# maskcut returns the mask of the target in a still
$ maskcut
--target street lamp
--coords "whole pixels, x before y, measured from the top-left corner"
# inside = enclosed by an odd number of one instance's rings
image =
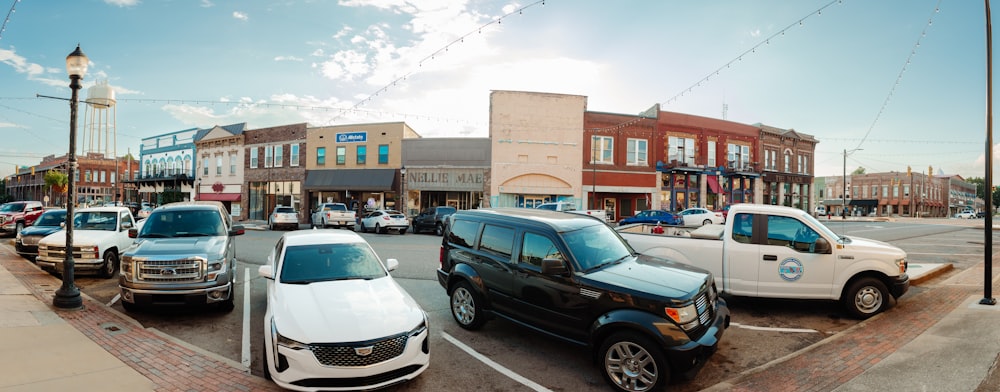
[[[74,230],[73,225],[75,194],[75,181],[74,176],[77,169],[77,162],[75,153],[76,143],[77,110],[78,102],[78,91],[83,87],[80,83],[86,72],[88,65],[88,59],[78,45],[76,49],[66,57],[66,64],[67,72],[71,81],[70,86],[72,93],[70,104],[71,114],[70,125],[68,158],[67,217],[67,223],[65,227],[65,259],[63,264],[62,285],[54,294],[53,305],[59,308],[82,308],[83,302],[79,289],[75,285],[74,279],[75,269],[73,236]]]
[[[847,212],[847,194],[846,171],[846,159],[848,154],[863,150],[864,149],[856,148],[849,151],[845,149],[843,155],[843,188],[842,201],[843,201],[842,208],[842,218],[846,220]]]
[[[408,211],[406,203],[406,170],[405,166],[401,166],[400,172],[401,180],[401,192],[400,199],[401,205],[400,210],[405,214],[403,215],[408,215]]]

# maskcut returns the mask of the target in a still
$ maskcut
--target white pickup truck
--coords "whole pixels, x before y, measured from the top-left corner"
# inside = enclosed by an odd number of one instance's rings
[[[345,203],[322,203],[317,206],[312,215],[312,227],[325,228],[330,226],[341,227],[354,228],[356,221],[356,215],[355,211],[349,209]]]
[[[120,255],[134,242],[128,235],[128,230],[135,227],[134,219],[128,207],[93,207],[76,210],[72,220],[74,227],[73,239],[74,255],[74,271],[78,273],[85,272],[96,272],[101,278],[111,278],[117,275],[120,265]],[[66,255],[66,231],[60,230],[45,237],[38,243],[38,255],[35,262],[42,269],[61,273]]]
[[[551,202],[547,203],[543,203],[535,207],[538,209],[542,209],[554,211],[560,211],[592,216],[597,218],[605,222],[608,222],[608,217],[605,210],[577,210],[575,204],[568,202]]]
[[[804,211],[787,207],[751,204],[732,205],[726,225],[707,225],[692,231],[671,227],[662,234],[652,234],[653,227],[647,224],[633,224],[616,228],[621,236],[639,253],[666,258],[706,269],[713,273],[720,291],[738,296],[803,299],[841,300],[849,312],[857,318],[868,318],[886,309],[909,288],[906,253],[897,247],[879,241],[838,235]]]

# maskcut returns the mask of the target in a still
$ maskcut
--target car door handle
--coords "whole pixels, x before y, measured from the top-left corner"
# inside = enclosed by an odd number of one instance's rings
[[[766,261],[775,261],[777,260],[777,256],[775,255],[764,255],[763,258]]]

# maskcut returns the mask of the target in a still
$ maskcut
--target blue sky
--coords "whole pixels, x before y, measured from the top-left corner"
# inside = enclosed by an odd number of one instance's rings
[[[984,176],[986,132],[986,26],[984,3],[970,0],[721,0],[717,1],[557,0],[515,2],[491,0],[314,0],[224,1],[82,0],[76,1],[0,0],[0,17],[6,16],[0,39],[0,175],[11,175],[15,165],[33,165],[46,155],[67,153],[69,108],[67,102],[35,96],[70,97],[64,59],[79,44],[91,61],[83,87],[104,80],[116,90],[117,153],[137,152],[141,138],[179,130],[247,122],[250,129],[304,122],[314,126],[375,122],[405,121],[424,137],[488,137],[489,91],[510,90],[586,95],[590,111],[636,114],[659,102],[664,110],[792,129],[817,137],[816,175],[840,175],[844,168],[844,150],[861,149],[847,156],[847,171],[862,166],[869,172],[927,170],[971,177]],[[86,147],[87,136],[81,135],[77,146]]]

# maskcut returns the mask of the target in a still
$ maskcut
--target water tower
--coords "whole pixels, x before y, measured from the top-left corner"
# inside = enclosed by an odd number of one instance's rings
[[[81,144],[83,156],[89,153],[102,153],[107,158],[116,158],[116,142],[117,138],[116,129],[115,93],[106,80],[97,82],[87,90],[87,96],[86,100],[87,108],[84,114],[84,125],[81,134],[83,140]]]

